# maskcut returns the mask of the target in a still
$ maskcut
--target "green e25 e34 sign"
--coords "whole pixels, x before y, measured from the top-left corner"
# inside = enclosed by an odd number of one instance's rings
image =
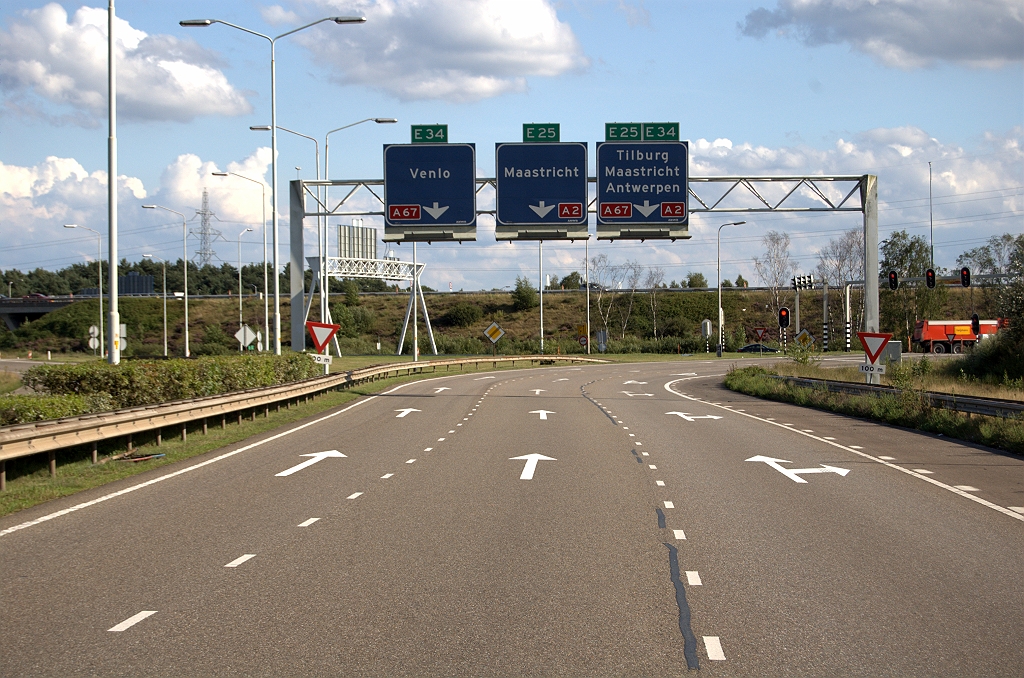
[[[436,124],[434,125],[411,125],[411,143],[448,143],[448,124]]]
[[[667,122],[665,123],[606,123],[606,141],[678,141],[680,132],[679,122]]]
[[[540,124],[534,123],[523,123],[523,142],[526,143],[548,142],[552,143],[560,141],[560,123],[554,123]]]

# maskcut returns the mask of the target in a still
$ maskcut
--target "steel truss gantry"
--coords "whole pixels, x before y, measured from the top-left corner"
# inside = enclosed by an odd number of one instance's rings
[[[865,299],[864,304],[864,331],[877,332],[879,320],[878,287],[878,230],[877,175],[859,175],[705,176],[689,177],[690,214],[742,213],[858,212],[863,214]],[[303,346],[304,336],[302,329],[303,249],[303,218],[307,216],[353,217],[358,216],[384,216],[384,210],[340,211],[350,200],[362,191],[368,192],[383,207],[383,179],[351,180],[291,181],[291,246],[292,334],[293,346]],[[349,187],[346,195],[332,207],[323,203],[308,187],[317,186]],[[476,179],[478,195],[487,188],[496,189],[495,177],[481,177]],[[306,197],[314,199],[316,209],[310,213],[305,210]],[[592,196],[596,195],[597,177],[590,177]],[[587,205],[590,213],[596,212],[596,196]],[[495,214],[495,209],[478,209],[477,214]]]

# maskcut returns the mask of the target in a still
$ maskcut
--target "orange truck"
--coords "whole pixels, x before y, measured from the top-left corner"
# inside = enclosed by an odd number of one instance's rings
[[[915,328],[913,336],[913,343],[915,347],[919,346],[923,351],[936,354],[949,353],[962,353],[965,347],[970,347],[980,340],[994,336],[998,330],[1006,326],[1005,319],[980,320],[980,336],[973,333],[971,320],[955,320],[936,321],[922,320],[917,322]]]

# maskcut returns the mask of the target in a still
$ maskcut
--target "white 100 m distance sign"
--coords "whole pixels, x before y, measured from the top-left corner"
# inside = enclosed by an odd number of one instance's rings
[[[682,141],[632,142],[614,141],[597,144],[597,236],[599,240],[634,239],[688,239],[688,142]]]

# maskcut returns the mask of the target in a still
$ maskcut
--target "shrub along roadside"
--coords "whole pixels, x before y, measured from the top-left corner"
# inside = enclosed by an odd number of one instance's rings
[[[796,386],[770,377],[776,373],[757,366],[729,370],[724,381],[726,387],[734,391],[762,398],[806,406],[939,434],[1024,455],[1024,421],[966,414],[929,406],[916,391],[905,390],[898,395],[850,395],[830,392],[822,388]]]

